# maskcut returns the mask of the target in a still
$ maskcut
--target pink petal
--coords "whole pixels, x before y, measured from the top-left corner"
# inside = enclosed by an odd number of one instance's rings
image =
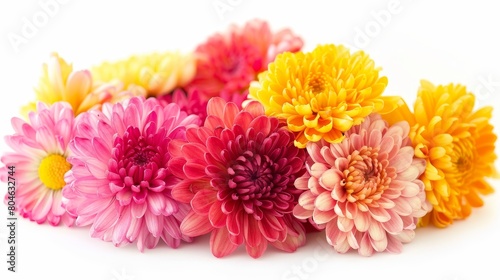
[[[354,225],[354,223],[352,219],[342,217],[338,217],[337,222],[338,229],[344,232],[349,232],[353,229]]]
[[[32,219],[36,221],[40,220],[47,216],[52,206],[53,196],[53,192],[47,189],[38,199],[37,202],[33,208],[32,212],[33,214]]]
[[[314,202],[316,198],[316,196],[311,193],[313,192],[307,191],[301,194],[298,200],[299,205],[301,205],[304,209],[308,210],[312,210],[316,207],[314,207]]]
[[[334,188],[338,188],[342,179],[343,179],[343,174],[339,171],[335,169],[330,169],[325,171],[319,179],[319,182],[322,187],[331,192]]]
[[[366,232],[369,228],[371,221],[370,217],[368,213],[360,212],[358,212],[358,214],[354,219],[354,223],[356,227],[357,230],[361,232]]]
[[[163,229],[163,225],[160,221],[160,219],[163,219],[163,216],[157,216],[148,211],[147,210],[144,216],[148,230],[155,237],[159,237]]]
[[[132,216],[139,219],[140,218],[142,218],[147,209],[147,204],[145,203],[137,203],[133,202],[135,203],[130,204]]]
[[[370,213],[372,218],[379,222],[385,222],[389,220],[391,216],[389,214],[384,208],[378,207],[370,207],[369,210]]]
[[[372,255],[374,251],[370,241],[369,235],[367,233],[363,235],[363,236],[360,243],[360,247],[358,250],[359,254],[363,255],[364,256],[370,256]]]
[[[111,203],[112,202],[108,199],[100,199],[96,200],[83,200],[78,206],[77,211],[78,215],[89,215],[99,213],[105,210]]]
[[[153,193],[155,192],[150,192],[147,198],[147,205],[150,212],[154,215],[161,215],[163,210],[165,207],[165,201],[163,195],[164,194]]]
[[[128,241],[132,242],[137,239],[139,234],[140,234],[141,230],[143,227],[143,219],[141,218],[137,218],[133,217],[133,214],[131,213],[132,215],[131,222],[126,234],[126,237]]]
[[[114,203],[108,206],[104,211],[97,214],[96,219],[92,226],[91,231],[100,232],[106,230],[115,225],[118,219],[119,215],[119,211],[115,205]]]
[[[380,223],[375,222],[371,223],[368,231],[368,232],[372,240],[374,240],[378,241],[383,239],[386,238],[386,233],[382,226],[381,227]]]
[[[126,234],[129,227],[131,223],[132,219],[130,212],[130,209],[128,209],[123,211],[121,216],[119,217],[118,221],[114,227],[112,239],[112,241],[115,245],[118,244],[122,243],[126,238]]]
[[[388,211],[388,212],[391,216],[390,220],[384,223],[382,223],[383,228],[389,233],[394,235],[395,234],[400,234],[403,229],[403,222],[399,215],[398,215],[393,211]]]
[[[389,252],[394,253],[401,253],[403,248],[403,246],[401,242],[394,237],[390,235],[388,235],[387,240],[388,238],[388,242],[386,250]]]
[[[294,207],[293,214],[294,216],[299,219],[307,219],[311,217],[312,217],[313,211],[314,210],[307,210],[300,205],[298,204]]]
[[[407,216],[413,213],[413,209],[411,205],[408,201],[408,199],[400,197],[400,198],[394,200],[395,204],[395,206],[393,209],[397,214],[398,215]]]
[[[333,209],[336,203],[335,202],[332,198],[331,193],[327,191],[322,193],[317,196],[314,202],[314,206],[318,209],[325,212]]]
[[[337,216],[334,210],[324,211],[318,210],[320,209],[315,208],[313,211],[313,219],[315,223],[319,224],[323,224],[327,223]]]
[[[345,217],[352,219],[357,216],[358,210],[358,208],[356,204],[354,203],[346,203],[345,212]]]
[[[394,158],[390,160],[391,166],[396,167],[398,173],[403,171],[409,168],[413,161],[413,148],[408,146],[400,149],[398,153]]]
[[[175,239],[179,239],[183,236],[182,235],[179,225],[180,222],[175,219],[174,217],[170,216],[171,217],[166,217],[164,218],[163,229],[164,230],[162,234],[167,234],[173,238]]]
[[[360,245],[359,245],[360,243],[356,237],[355,233],[351,231],[346,233],[347,241],[347,242],[352,249],[359,249]],[[359,239],[360,232],[357,232],[357,234]],[[362,233],[361,236],[363,235]]]

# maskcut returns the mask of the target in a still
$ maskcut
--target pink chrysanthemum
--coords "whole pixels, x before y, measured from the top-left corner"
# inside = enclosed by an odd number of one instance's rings
[[[74,127],[74,113],[69,103],[63,102],[57,102],[49,106],[39,101],[36,107],[36,111],[29,112],[27,122],[19,118],[13,118],[11,123],[16,133],[5,137],[5,142],[15,151],[5,153],[0,160],[6,166],[0,167],[1,179],[4,182],[10,181],[16,187],[15,196],[11,199],[15,201],[16,210],[22,216],[40,224],[46,221],[54,227],[62,222],[68,226],[74,225],[74,218],[66,212],[62,194],[62,190],[65,186],[64,175],[71,167],[70,163],[66,160],[69,154],[68,144],[73,137]],[[8,171],[15,171],[11,176],[7,177]],[[15,168],[8,170],[11,166]],[[7,194],[5,199],[9,199]]]
[[[235,103],[227,103],[220,97],[210,99],[207,108],[208,116],[203,127],[187,129],[187,141],[175,140],[171,142],[169,149],[173,157],[169,163],[172,173],[183,179],[172,190],[172,196],[182,202],[191,203],[192,209],[180,226],[184,234],[194,237],[211,232],[210,245],[213,255],[220,258],[230,254],[241,244],[245,244],[246,250],[251,257],[258,258],[263,254],[269,244],[281,250],[292,252],[305,243],[305,230],[301,222],[293,217],[292,211],[301,192],[293,186],[294,180],[305,172],[305,152],[293,146],[293,134],[279,124],[278,118],[264,116],[264,109],[258,102],[252,102],[240,111]]]
[[[257,78],[257,74],[267,69],[268,63],[274,60],[277,54],[287,51],[294,52],[299,51],[303,45],[302,39],[294,34],[288,29],[284,29],[276,33],[272,33],[267,22],[259,20],[251,20],[243,26],[232,25],[227,33],[218,33],[210,37],[207,42],[197,47],[195,53],[197,57],[197,71],[194,79],[187,87],[196,87],[207,98],[219,96],[247,95],[250,82]]]
[[[182,89],[177,89],[171,94],[167,94],[157,97],[161,104],[167,104],[174,103],[179,105],[180,109],[184,111],[189,114],[193,114],[198,116],[203,124],[207,116],[207,109],[208,100],[200,94],[200,91],[192,87],[188,92]],[[228,102],[234,102],[240,110],[245,99],[246,101],[247,95],[245,94],[235,94],[231,95],[227,94],[221,94],[221,98]]]
[[[415,158],[408,135],[410,126],[404,121],[390,127],[377,114],[368,116],[361,125],[355,126],[346,132],[345,138],[341,143],[331,144],[324,142],[308,143],[307,150],[309,155],[306,165],[309,172],[295,181],[295,187],[306,192],[301,194],[299,201],[293,212],[296,217],[303,219],[311,218],[318,225],[326,228],[327,241],[339,252],[343,253],[356,248],[361,255],[368,256],[377,251],[400,252],[404,243],[410,242],[413,238],[418,218],[424,216],[430,208],[425,199],[424,185],[418,178],[425,169],[425,161]]]
[[[172,94],[167,94],[157,97],[161,105],[167,105],[173,103],[178,105],[182,111],[184,111],[189,114],[193,114],[198,116],[201,122],[203,123],[207,116],[206,107],[208,100],[202,99],[198,90],[192,89],[186,92],[182,89],[175,89]]]
[[[104,104],[102,111],[96,110],[81,115],[76,126],[75,139],[69,144],[73,155],[68,159],[73,166],[66,178],[68,184],[63,193],[68,200],[67,211],[77,216],[76,225],[81,226],[91,225],[91,236],[112,242],[117,246],[137,241],[137,246],[141,252],[146,248],[150,249],[156,246],[160,238],[171,247],[178,247],[181,240],[190,241],[189,237],[181,233],[179,226],[190,208],[188,204],[180,203],[171,197],[171,187],[180,180],[172,175],[167,166],[170,158],[167,148],[170,141],[174,139],[185,139],[186,126],[199,124],[199,118],[182,112],[176,104],[161,106],[155,98],[147,99],[136,97],[126,102],[114,105]]]

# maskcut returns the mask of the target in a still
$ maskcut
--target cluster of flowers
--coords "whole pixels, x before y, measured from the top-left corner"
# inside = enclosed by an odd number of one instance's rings
[[[498,176],[494,166],[496,136],[490,123],[492,107],[474,109],[475,96],[459,84],[437,85],[422,80],[412,112],[400,96],[383,96],[388,80],[364,51],[353,52],[341,45],[321,45],[308,52],[302,51],[303,40],[288,29],[272,33],[267,22],[255,20],[212,36],[191,53],[171,52],[136,55],[120,61],[107,62],[87,70],[77,70],[56,54],[52,54],[35,89],[37,100],[23,108],[22,116],[11,119],[14,133],[4,139],[13,150],[2,155],[1,179],[5,182],[8,166],[15,166],[17,179],[16,204],[18,214],[39,224],[89,226],[91,236],[118,246],[135,243],[140,251],[156,247],[161,240],[173,249],[197,236],[210,234],[210,248],[215,257],[224,257],[243,244],[251,257],[259,258],[269,245],[291,253],[304,244],[309,231],[323,231],[329,244],[340,253],[355,250],[366,257],[376,252],[400,252],[404,243],[412,241],[418,227],[430,225],[445,227],[470,216],[472,208],[484,204],[480,196],[494,192],[487,179]]]

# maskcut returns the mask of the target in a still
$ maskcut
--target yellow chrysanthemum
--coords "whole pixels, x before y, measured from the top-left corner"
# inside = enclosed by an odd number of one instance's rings
[[[35,101],[29,103],[21,109],[22,114],[27,116],[30,111],[36,111],[36,102],[40,101],[48,104],[52,104],[59,101],[65,101],[69,103],[76,115],[94,108],[98,108],[102,104],[106,102],[117,102],[140,93],[137,91],[122,91],[119,85],[99,83],[94,82],[90,73],[88,70],[73,71],[73,65],[69,64],[56,53],[52,53],[49,59],[48,63],[43,64],[42,73],[38,85],[35,89]]]
[[[259,81],[251,84],[249,97],[259,101],[264,105],[267,115],[275,116],[286,121],[289,129],[296,133],[295,145],[300,148],[304,148],[309,141],[316,142],[323,139],[331,143],[339,142],[344,138],[343,133],[348,130],[354,125],[360,124],[366,116],[373,112],[379,112],[390,111],[400,99],[393,97],[380,97],[387,84],[387,77],[379,77],[380,69],[375,67],[374,62],[363,51],[352,53],[344,46],[328,45],[319,46],[309,53],[300,52],[292,53],[288,52],[278,55],[274,62],[270,63],[267,71],[262,72],[259,76]],[[383,101],[388,98],[385,107]]]
[[[427,81],[422,81],[414,108],[414,115],[405,104],[384,117],[392,123],[402,120],[407,120],[412,127],[410,137],[415,148],[415,156],[427,160],[426,170],[420,178],[425,183],[427,199],[433,206],[433,210],[420,220],[420,227],[431,223],[439,227],[445,227],[451,224],[456,220],[465,219],[470,215],[472,207],[482,207],[483,202],[479,194],[485,195],[493,192],[491,185],[486,181],[486,177],[497,177],[494,162],[496,158],[495,151],[495,142],[497,138],[493,131],[493,127],[489,122],[492,112],[492,107],[487,106],[473,112],[475,96],[466,90],[465,86],[452,84],[435,86]]]
[[[91,70],[94,77],[97,80],[106,82],[118,80],[127,88],[131,86],[139,86],[143,88],[147,96],[157,96],[171,92],[176,88],[184,86],[192,80],[196,71],[196,61],[193,53],[184,54],[177,52],[166,52],[162,53],[154,53],[142,55],[135,55],[123,60],[112,62],[107,62],[95,67]]]

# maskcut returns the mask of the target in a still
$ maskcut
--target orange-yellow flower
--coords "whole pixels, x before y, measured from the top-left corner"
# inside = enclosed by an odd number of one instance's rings
[[[453,223],[453,221],[467,218],[471,213],[472,207],[479,207],[484,204],[479,194],[485,195],[494,192],[486,177],[496,177],[497,173],[494,166],[496,156],[494,150],[497,137],[493,131],[493,126],[489,123],[492,113],[492,107],[487,106],[474,111],[475,96],[463,86],[458,84],[439,85],[435,86],[427,81],[422,81],[414,108],[413,114],[405,104],[384,117],[393,123],[403,119],[408,121],[412,127],[410,134],[416,157],[426,159],[427,163],[426,170],[420,178],[426,186],[426,195],[428,200],[433,206],[433,210],[420,220],[420,225],[424,226],[431,223],[439,227],[445,227]]]
[[[74,71],[72,64],[69,64],[56,53],[52,53],[49,59],[48,63],[43,64],[43,70],[38,85],[35,89],[36,97],[34,101],[24,106],[21,110],[26,117],[30,111],[36,111],[36,103],[40,101],[47,104],[53,104],[59,101],[65,101],[69,103],[76,115],[91,109],[97,108],[102,104],[106,102],[117,102],[137,94],[137,91],[121,91],[121,86],[114,84],[96,83],[88,70],[84,70]]]
[[[150,96],[157,96],[169,93],[178,87],[182,87],[192,80],[196,71],[196,63],[194,55],[191,53],[184,54],[179,52],[165,52],[161,53],[154,53],[129,56],[129,58],[112,62],[105,62],[91,70],[93,75],[96,80],[105,82],[114,81],[120,81],[126,89],[134,86],[134,90],[138,86],[144,90],[145,95]]]
[[[316,142],[323,139],[331,143],[338,143],[344,138],[343,133],[348,130],[354,125],[359,125],[371,112],[378,112],[382,113],[394,105],[396,99],[392,96],[385,104],[390,106],[384,106],[384,99],[381,95],[387,85],[387,78],[379,75],[380,68],[375,67],[374,62],[362,51],[352,53],[345,47],[341,45],[320,45],[310,53],[298,52],[294,53],[288,52],[278,55],[274,62],[270,63],[267,71],[262,72],[259,76],[259,81],[251,84],[249,97],[259,101],[264,105],[267,115],[275,116],[286,122],[290,130],[296,133],[295,145],[303,149],[309,141]]]

